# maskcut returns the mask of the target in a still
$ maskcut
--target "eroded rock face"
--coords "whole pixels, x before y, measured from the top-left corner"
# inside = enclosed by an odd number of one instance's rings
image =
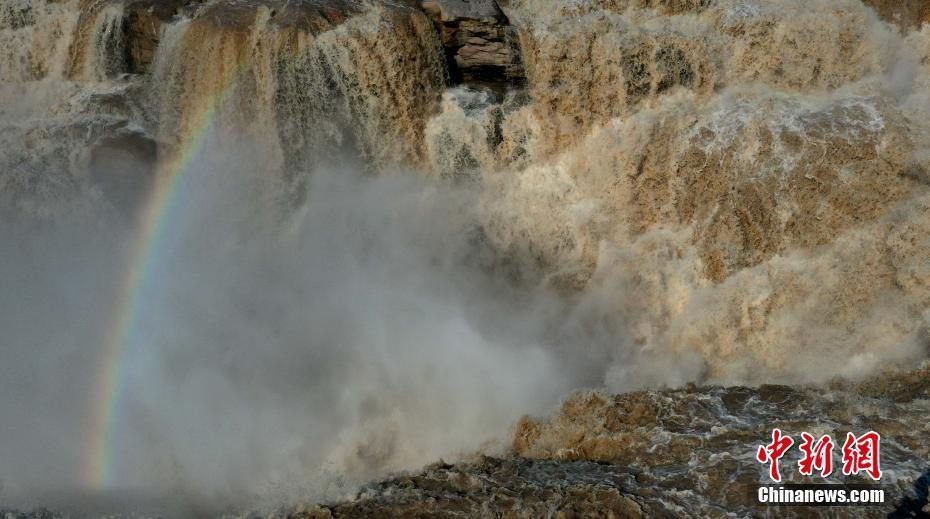
[[[431,16],[439,32],[445,50],[451,78],[453,82],[519,83],[525,76],[516,32],[494,0],[483,0],[472,2],[461,0],[427,0],[422,3],[423,9]]]

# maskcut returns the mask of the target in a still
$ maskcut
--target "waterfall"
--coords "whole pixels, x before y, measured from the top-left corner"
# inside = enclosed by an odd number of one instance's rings
[[[368,479],[475,452],[507,452],[508,431],[521,413],[543,413],[571,389],[594,386],[617,392],[689,384],[822,384],[835,379],[855,380],[926,359],[930,295],[930,31],[916,8],[874,0],[525,0],[465,2],[398,0],[0,0],[0,242],[0,280],[0,327],[10,339],[0,363],[26,375],[0,375],[0,422],[14,440],[0,439],[0,477],[17,497],[66,490],[94,496],[140,488],[159,496],[188,492],[206,507],[273,500],[341,498]],[[50,439],[33,431],[75,431]]]

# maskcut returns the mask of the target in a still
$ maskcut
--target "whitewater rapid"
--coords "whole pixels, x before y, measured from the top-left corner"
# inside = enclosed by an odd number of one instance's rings
[[[104,0],[0,0],[0,224],[4,240],[0,328],[5,330],[0,408],[7,430],[0,444],[0,482],[16,500],[66,489],[100,494],[129,488],[239,502],[343,496],[363,480],[446,457],[506,449],[512,426],[523,413],[545,413],[572,389],[591,386],[617,392],[689,384],[826,384],[835,379],[860,380],[885,368],[916,365],[926,358],[930,271],[930,27],[892,25],[860,0],[749,0],[631,1],[511,0],[489,24],[507,37],[507,76],[495,84],[455,83],[442,26],[415,2],[172,1],[161,5]]]

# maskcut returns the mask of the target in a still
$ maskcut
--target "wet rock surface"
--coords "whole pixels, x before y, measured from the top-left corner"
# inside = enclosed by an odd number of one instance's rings
[[[177,16],[191,9],[199,4],[201,0],[130,0],[126,5],[125,23],[124,27],[127,46],[128,72],[145,73],[149,71],[159,44],[163,25],[170,22]]]
[[[425,0],[421,7],[431,16],[438,31],[446,54],[449,73],[453,82],[513,84],[522,82],[525,78],[516,30],[494,0],[484,0],[473,2],[462,0]]]
[[[799,517],[871,517],[878,516],[919,517],[926,514],[928,481],[930,424],[926,419],[930,404],[929,366],[910,373],[890,373],[859,384],[836,383],[824,388],[769,385],[758,387],[690,387],[682,389],[610,395],[598,392],[580,392],[566,399],[559,410],[547,419],[525,417],[514,430],[511,457],[481,459],[452,465],[440,463],[413,474],[400,476],[364,488],[353,501],[298,509],[283,515],[294,518],[395,516],[416,517],[727,517],[765,517],[773,515]],[[766,508],[755,504],[756,485],[767,482],[766,467],[753,460],[757,446],[767,443],[774,426],[800,441],[800,432],[844,438],[847,432],[861,433],[874,429],[882,434],[883,485],[889,495],[884,506],[837,508]],[[800,454],[796,447],[780,461],[786,483],[829,483],[868,484],[868,478],[834,473],[828,480],[800,476],[796,468]],[[837,448],[833,467],[842,467]]]
[[[665,503],[651,492],[638,492],[637,473],[622,467],[583,461],[562,462],[516,458],[506,459],[486,457],[474,462],[455,465],[437,464],[416,475],[403,477],[368,487],[351,503],[309,509],[286,515],[290,518],[361,517],[476,517],[480,516],[511,517],[545,517],[554,514],[559,517],[673,517],[675,505]]]

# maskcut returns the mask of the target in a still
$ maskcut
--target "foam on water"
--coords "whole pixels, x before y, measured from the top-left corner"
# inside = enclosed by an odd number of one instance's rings
[[[596,386],[618,391],[700,383],[825,383],[833,378],[862,379],[883,368],[911,365],[926,357],[930,266],[930,27],[901,33],[860,1],[514,0],[504,8],[520,36],[527,87],[502,94],[461,86],[449,88],[440,40],[427,16],[409,5],[220,0],[186,5],[152,32],[158,43],[149,73],[127,75],[133,7],[123,2],[1,0],[0,10],[0,230],[20,240],[33,257],[9,251],[0,271],[8,280],[54,279],[73,268],[77,282],[35,291],[25,281],[0,299],[13,340],[2,366],[45,379],[67,408],[106,411],[29,417],[29,391],[0,392],[0,413],[13,417],[0,474],[16,497],[87,483],[216,497],[225,504],[346,495],[359,481],[479,447],[486,438],[502,438],[520,413],[544,411],[571,387]],[[36,424],[90,432],[73,439],[30,441]],[[80,320],[72,315],[76,298],[93,302]],[[99,391],[102,371],[121,380]],[[119,341],[100,337],[119,322]],[[57,459],[59,477],[45,478]],[[62,338],[83,322],[74,340]]]

